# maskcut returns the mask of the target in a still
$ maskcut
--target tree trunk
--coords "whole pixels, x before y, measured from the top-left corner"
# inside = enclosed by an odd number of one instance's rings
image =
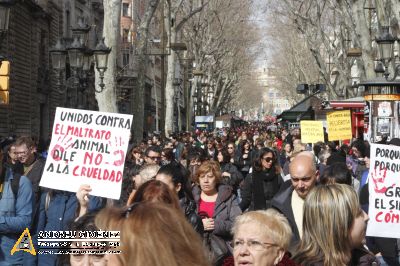
[[[167,65],[168,65],[166,81],[165,92],[165,99],[166,103],[165,110],[165,136],[167,137],[173,132],[173,128],[174,120],[173,122],[174,114],[174,88],[173,83],[175,76],[175,66],[176,56],[175,52],[171,49],[171,54],[168,56],[168,60]],[[172,26],[170,21],[167,18],[166,23],[167,28],[171,27],[170,36],[168,36],[170,43],[175,43],[177,34],[176,33],[176,27]],[[175,13],[171,13],[171,20],[175,20]]]
[[[104,15],[103,36],[105,37],[105,41],[106,45],[112,48],[111,52],[108,58],[108,65],[107,70],[104,75],[104,80],[105,86],[103,92],[99,93],[96,93],[96,98],[98,105],[100,111],[109,112],[118,112],[116,101],[116,82],[115,78],[117,70],[117,57],[119,49],[119,37],[121,5],[121,0],[103,0],[104,10]],[[95,72],[96,89],[100,89],[99,82],[100,76],[97,70]]]
[[[147,64],[146,61],[147,55],[145,54],[146,50],[146,44],[148,39],[149,31],[149,26],[152,18],[159,3],[159,0],[154,1],[149,1],[144,15],[142,19],[142,22],[139,27],[138,32],[140,39],[138,40],[137,49],[138,57],[137,55],[138,65],[138,79],[137,86],[135,92],[133,114],[133,124],[132,128],[133,132],[133,138],[135,143],[139,143],[143,138],[144,114],[144,96],[145,92],[146,72],[146,68]]]

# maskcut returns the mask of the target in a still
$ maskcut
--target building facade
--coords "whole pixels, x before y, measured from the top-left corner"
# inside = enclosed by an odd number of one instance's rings
[[[67,70],[62,77],[61,86],[67,86],[65,93],[56,86],[58,80],[52,68],[49,50],[61,37],[66,44],[72,37],[72,29],[80,18],[92,27],[89,36],[88,45],[93,48],[98,37],[102,34],[103,16],[102,0],[96,0],[27,0],[18,2],[11,9],[9,27],[6,37],[2,41],[2,47],[0,54],[6,56],[10,63],[9,104],[0,104],[0,136],[21,135],[31,136],[39,140],[46,141],[50,138],[55,111],[57,107],[68,106],[69,88],[65,80],[71,76],[67,63]],[[94,81],[90,74],[85,89],[85,109],[96,109],[97,105],[94,99]]]

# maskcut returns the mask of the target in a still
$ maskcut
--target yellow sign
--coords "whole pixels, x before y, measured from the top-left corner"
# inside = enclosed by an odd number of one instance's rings
[[[0,91],[8,91],[9,89],[9,77],[7,76],[0,76]]]
[[[28,228],[26,228],[17,241],[11,250],[11,255],[18,251],[24,251],[29,253],[35,256],[36,254],[35,248],[34,247],[32,243],[32,239]]]
[[[304,121],[300,121],[301,137],[302,144],[303,143],[315,143],[320,141],[324,142],[323,122],[321,121],[314,121],[302,120]]]
[[[0,104],[9,104],[9,92],[7,91],[1,91],[0,89]]]
[[[327,114],[328,134],[328,140],[330,141],[343,140],[347,140],[352,138],[351,117],[350,110],[344,110],[340,111],[336,111],[330,112]]]
[[[1,61],[0,70],[0,76],[8,76],[10,72],[10,62],[8,61]]]

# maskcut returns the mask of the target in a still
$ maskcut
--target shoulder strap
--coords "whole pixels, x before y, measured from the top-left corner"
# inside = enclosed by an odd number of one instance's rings
[[[11,181],[11,188],[14,194],[16,200],[18,193],[19,187],[19,183],[22,175],[19,173],[13,173],[13,179]]]
[[[24,175],[27,176],[34,166],[39,160],[37,160],[39,159],[35,160],[35,162],[34,162],[25,170]]]

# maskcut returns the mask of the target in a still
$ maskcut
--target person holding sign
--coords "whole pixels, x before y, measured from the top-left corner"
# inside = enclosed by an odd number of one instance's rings
[[[90,196],[91,188],[89,185],[81,185],[77,193],[57,190],[50,190],[42,194],[40,204],[37,230],[35,233],[35,238],[39,238],[38,233],[42,231],[61,231],[68,230],[69,224],[87,212],[97,211],[104,207],[106,201],[102,198]],[[57,265],[57,255],[53,254],[38,254],[38,265]]]

